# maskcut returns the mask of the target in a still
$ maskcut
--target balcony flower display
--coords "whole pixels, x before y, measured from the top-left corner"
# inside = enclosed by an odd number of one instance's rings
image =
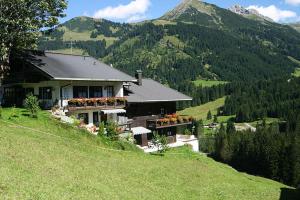
[[[111,97],[109,98],[107,98],[107,103],[109,106],[113,106],[115,104],[116,100],[115,98]]]
[[[183,120],[181,116],[177,116],[177,123],[183,123]]]
[[[111,97],[107,98],[93,98],[75,99],[71,99],[68,101],[68,105],[71,107],[83,107],[90,106],[88,107],[96,106],[94,107],[109,106],[125,106],[127,99],[123,97],[118,98],[114,97]]]
[[[171,124],[176,124],[177,122],[177,118],[171,118],[169,119]]]
[[[118,104],[125,104],[127,101],[127,99],[123,97],[119,97],[121,98],[116,98],[117,105]]]
[[[96,103],[96,99],[87,99],[86,102],[87,106],[95,106]]]
[[[189,122],[189,117],[183,117],[183,122],[185,123]]]
[[[106,98],[97,98],[96,101],[97,102],[97,106],[104,106],[105,105],[107,101]]]

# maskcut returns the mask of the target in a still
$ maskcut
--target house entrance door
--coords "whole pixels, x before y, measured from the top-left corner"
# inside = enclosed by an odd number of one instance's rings
[[[97,126],[99,126],[99,112],[93,112],[93,124]]]

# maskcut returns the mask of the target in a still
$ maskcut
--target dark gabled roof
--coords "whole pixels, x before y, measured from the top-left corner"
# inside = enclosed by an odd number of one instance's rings
[[[26,60],[55,80],[77,80],[100,81],[135,81],[136,79],[112,67],[105,64],[94,58],[87,56],[82,56],[63,54],[46,52],[43,54],[33,54]]]
[[[192,98],[181,93],[175,90],[165,86],[151,79],[144,79],[142,80],[142,84],[141,86],[133,83],[129,86],[128,95],[128,102],[131,103],[160,102],[164,102],[185,101],[190,101],[193,99]]]

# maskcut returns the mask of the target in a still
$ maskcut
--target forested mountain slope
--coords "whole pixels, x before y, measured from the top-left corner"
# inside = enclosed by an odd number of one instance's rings
[[[97,20],[90,18],[76,18],[47,33],[45,37],[41,37],[40,49],[56,50],[69,48],[70,39],[68,39],[68,34],[74,40],[73,47],[80,49],[93,56],[97,57],[132,75],[136,69],[142,69],[147,77],[153,78],[178,89],[184,87],[180,84],[201,78],[217,79],[229,81],[249,81],[273,78],[284,75],[290,75],[298,65],[287,56],[300,60],[300,34],[289,26],[278,24],[264,20],[252,20],[222,8],[196,0],[185,0],[173,10],[158,19],[135,24],[121,24],[103,20]]]

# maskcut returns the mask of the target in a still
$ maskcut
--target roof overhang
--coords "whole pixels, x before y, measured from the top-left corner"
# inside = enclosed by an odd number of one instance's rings
[[[131,130],[133,133],[133,135],[139,135],[151,133],[152,131],[143,127],[134,127],[136,128],[131,128]]]
[[[126,110],[122,109],[113,109],[111,110],[101,110],[101,112],[103,112],[105,114],[113,114],[126,113]]]

